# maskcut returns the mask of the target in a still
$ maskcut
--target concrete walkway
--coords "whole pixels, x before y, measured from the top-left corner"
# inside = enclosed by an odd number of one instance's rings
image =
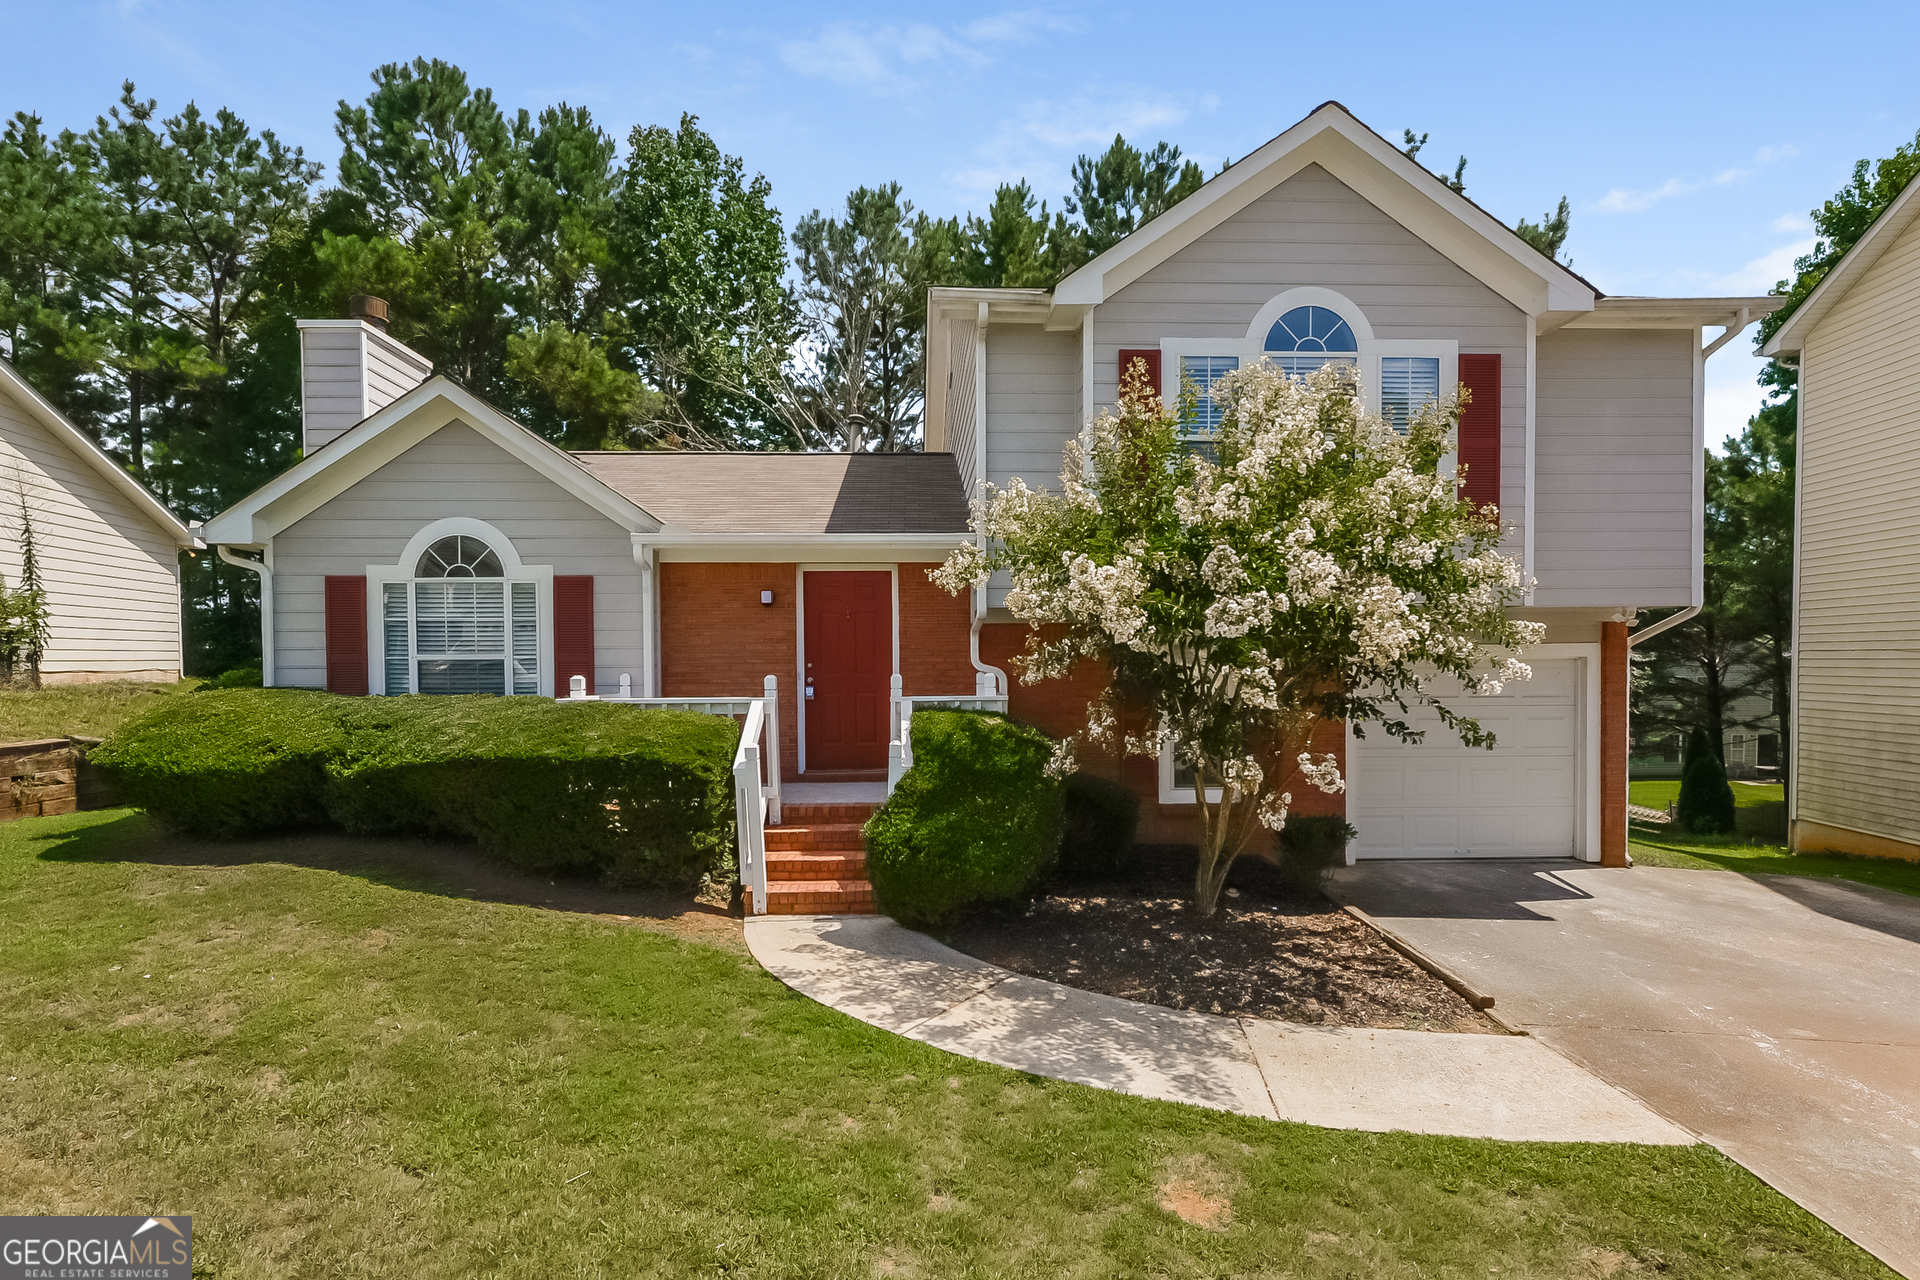
[[[1033,1074],[1253,1116],[1339,1128],[1537,1141],[1692,1143],[1693,1136],[1536,1041],[1524,1037],[1313,1027],[1179,1011],[1101,995],[1011,973],[953,950],[882,917],[760,917],[746,922],[747,946],[764,967],[798,992],[873,1025],[951,1052]]]
[[[1920,1279],[1920,899],[1840,881],[1644,867],[1610,870],[1565,863],[1372,862],[1337,872],[1333,891],[1494,997],[1503,1016],[1706,1139],[1904,1274]]]

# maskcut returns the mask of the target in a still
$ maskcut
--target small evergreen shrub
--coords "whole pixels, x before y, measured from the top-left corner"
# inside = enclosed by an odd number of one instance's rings
[[[1275,839],[1281,874],[1292,887],[1303,892],[1317,892],[1322,889],[1327,875],[1333,868],[1345,865],[1346,846],[1358,833],[1341,815],[1289,815]]]
[[[1136,859],[1135,841],[1140,813],[1139,795],[1118,781],[1078,771],[1065,780],[1062,790],[1063,809],[1057,871],[1062,878],[1078,881],[1098,881],[1124,878],[1132,869]]]
[[[255,666],[232,668],[206,680],[202,687],[212,689],[255,688],[263,687],[263,672],[260,666]]]
[[[1017,898],[1051,868],[1059,843],[1063,788],[1044,772],[1054,745],[1040,731],[989,712],[916,710],[911,729],[915,761],[884,806],[870,818],[865,828],[868,870],[881,909],[911,927],[939,927],[968,905]]]
[[[546,700],[486,696],[350,698],[303,690],[235,689],[173,700],[120,732],[91,755],[129,797],[168,824],[204,835],[235,837],[291,827],[334,825],[360,833],[420,832],[464,837],[528,870],[591,869],[623,883],[684,887],[730,864],[734,847],[731,763],[738,727],[723,718],[602,703],[559,706]]]
[[[1735,830],[1735,800],[1722,762],[1704,730],[1695,729],[1689,736],[1684,757],[1682,780],[1676,808],[1676,821],[1683,830],[1698,834],[1726,834]]]

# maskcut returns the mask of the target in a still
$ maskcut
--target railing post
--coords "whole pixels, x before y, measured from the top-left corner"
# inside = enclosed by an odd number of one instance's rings
[[[903,680],[901,675],[895,674],[890,677],[890,698],[889,723],[897,727],[900,719],[903,696]]]
[[[764,678],[766,758],[766,767],[769,780],[770,802],[769,820],[774,825],[781,824],[782,790],[782,743],[780,737],[777,678],[771,673]]]
[[[618,697],[622,700],[632,700],[632,679],[630,674],[624,672],[620,675]]]
[[[765,862],[763,812],[758,743],[747,743],[742,746],[734,771],[736,795],[736,820],[740,879],[749,896],[752,914],[766,914],[767,882]]]
[[[585,699],[586,683],[583,675],[573,675],[569,681],[569,699]]]

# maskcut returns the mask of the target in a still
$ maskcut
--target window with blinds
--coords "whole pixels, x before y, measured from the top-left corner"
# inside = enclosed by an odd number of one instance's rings
[[[1191,384],[1197,396],[1192,418],[1183,425],[1184,433],[1192,446],[1210,450],[1210,440],[1219,427],[1224,411],[1212,396],[1213,383],[1239,368],[1239,357],[1202,355],[1182,357],[1182,375],[1184,381]]]
[[[1380,377],[1381,389],[1381,414],[1402,434],[1406,434],[1410,418],[1426,404],[1439,398],[1440,360],[1436,357],[1382,357]]]
[[[419,560],[413,580],[383,583],[382,631],[385,683],[387,693],[456,694],[533,694],[538,692],[539,636],[537,585],[534,581],[505,581],[499,557],[479,539],[463,535],[437,541]]]

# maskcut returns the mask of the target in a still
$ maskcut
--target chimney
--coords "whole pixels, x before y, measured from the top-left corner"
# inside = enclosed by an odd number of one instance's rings
[[[387,303],[382,299],[358,294],[349,300],[347,320],[300,320],[303,450],[309,454],[426,381],[432,374],[432,362],[387,335]]]

